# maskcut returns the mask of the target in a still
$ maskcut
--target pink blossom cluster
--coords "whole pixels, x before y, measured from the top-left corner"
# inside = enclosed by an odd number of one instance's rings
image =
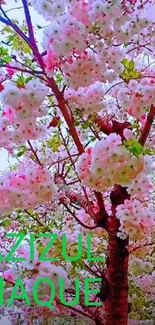
[[[154,210],[152,206],[146,206],[136,199],[132,200],[125,200],[124,204],[118,205],[116,209],[116,216],[119,220],[120,221],[120,225],[118,235],[118,237],[123,238],[129,237],[131,241],[145,239],[147,239],[147,236],[154,231],[155,227],[155,219]]]
[[[49,78],[53,77],[54,73],[54,71],[55,69],[60,67],[61,61],[59,57],[51,51],[47,49],[47,53],[45,57],[44,56],[44,61],[46,68],[46,72]]]
[[[78,56],[69,62],[64,63],[62,66],[63,71],[65,75],[65,80],[64,80],[67,85],[75,89],[79,88],[80,87],[86,87],[96,82],[96,81],[100,81],[104,80],[103,73],[104,65],[104,61],[102,62],[99,56],[92,54],[92,52],[91,51],[87,51]]]
[[[78,219],[83,223],[87,225],[93,226],[95,225],[94,221],[90,215],[90,214],[85,211],[84,209],[80,209],[77,213]],[[90,233],[90,230],[89,231]]]
[[[64,286],[65,290],[71,288],[72,284],[65,269],[61,266],[53,264],[50,262],[39,262],[38,255],[37,246],[35,246],[34,251],[34,259],[31,263],[29,259],[30,250],[30,246],[29,248],[26,243],[20,246],[17,251],[20,257],[25,257],[26,261],[11,268],[9,268],[5,261],[0,264],[0,272],[3,272],[3,276],[5,280],[9,283],[14,283],[18,277],[23,278],[23,281],[26,292],[32,304],[34,311],[38,316],[38,307],[36,304],[33,306],[34,301],[33,298],[33,286],[37,279],[41,278],[45,278],[51,279],[55,287],[56,293],[55,300],[51,303],[55,306],[54,310],[50,311],[50,309],[46,307],[42,307],[42,312],[51,314],[52,316],[59,315],[63,312],[67,313],[66,307],[64,306],[59,307],[57,303],[59,299],[57,298],[59,287],[59,279],[62,278],[64,279]],[[49,300],[51,291],[50,285],[44,282],[38,288],[38,297],[42,300]],[[21,308],[23,302],[16,300],[14,303],[15,306]],[[8,291],[5,291],[5,299],[7,300],[9,297],[9,293],[11,292],[11,288],[8,288]],[[29,309],[29,318],[31,313]],[[24,278],[22,277],[24,273]],[[47,255],[50,256],[50,254]]]
[[[37,119],[47,114],[46,107],[42,104],[45,98],[48,93],[48,88],[41,82],[37,79],[35,79],[28,81],[23,88],[19,88],[13,81],[6,82],[4,89],[1,93],[2,109],[2,115],[0,119],[0,147],[7,147],[10,143],[14,143],[18,144],[22,143],[26,140],[33,139],[37,139],[44,130],[45,127],[37,122]]]
[[[133,53],[142,53],[145,45],[144,38],[149,42],[150,49],[145,48],[146,53],[151,51],[152,56],[152,49],[154,45],[154,30],[152,27],[152,20],[148,21],[146,18],[136,14],[136,10],[141,11],[142,7],[140,1],[114,1],[106,2],[108,1],[91,0],[87,1],[79,0],[61,0],[57,1],[41,0],[33,0],[32,4],[36,10],[48,20],[50,21],[50,25],[44,30],[43,47],[52,53],[45,62],[46,64],[46,70],[49,76],[53,75],[54,71],[63,59],[70,58],[70,62],[66,62],[62,64],[61,69],[65,76],[65,83],[73,88],[84,87],[98,81],[106,82],[107,81],[112,82],[118,79],[120,74],[124,70],[121,61],[131,49],[131,59],[132,57],[132,48],[138,43]],[[120,101],[125,101],[125,106],[131,114],[137,117],[141,115],[144,105],[140,105],[140,98],[139,96],[137,106],[131,105],[132,101],[126,100],[120,91]],[[133,97],[133,100],[137,101],[137,89],[136,93],[125,96],[128,97]],[[90,50],[88,57],[85,56],[85,50]],[[122,47],[125,42],[127,49]],[[79,54],[79,58],[75,57],[75,54]],[[55,63],[53,65],[53,57]]]
[[[31,0],[32,4],[37,12],[42,15],[43,15],[46,20],[54,21],[53,20],[53,18],[55,18],[58,16],[65,14],[68,9],[76,3],[76,0],[59,0],[56,2],[53,0]]]
[[[89,149],[79,157],[78,161],[76,165],[77,171],[82,182],[86,185],[100,192],[105,191],[110,188],[115,184],[126,186],[130,185],[137,176],[144,168],[144,158],[141,154],[138,158],[131,154],[131,152],[127,150],[123,144],[120,136],[112,132],[106,139],[103,139],[97,142],[94,147]]]
[[[71,287],[71,282],[68,277],[68,275],[64,268],[60,266],[55,266],[57,265],[52,264],[49,262],[41,262],[43,263],[38,263],[38,266],[35,267],[35,270],[38,271],[37,277],[42,277],[46,276],[46,277],[51,279],[53,282],[56,288],[58,288],[59,284],[59,279],[62,278],[64,279],[65,289],[69,289],[67,288]],[[33,281],[31,282],[27,280],[26,283],[27,286],[31,285]]]
[[[28,294],[32,295],[32,287],[34,283],[37,278],[46,277],[50,279],[51,279],[54,284],[56,289],[58,289],[59,283],[59,279],[62,278],[64,279],[65,290],[71,287],[71,282],[68,277],[68,275],[64,268],[61,266],[56,265],[46,261],[44,262],[39,262],[38,259],[38,252],[35,246],[35,252],[34,261],[32,262],[29,261],[29,247],[25,246],[18,249],[18,253],[25,258],[26,258],[26,260],[22,265],[22,271],[26,272],[30,272],[32,271],[32,279],[26,278],[25,277],[26,292],[27,290]],[[14,275],[16,278],[16,271],[15,269]]]
[[[1,199],[0,210],[1,215],[7,214],[11,213],[14,209],[18,208],[25,209],[33,208],[48,201],[52,200],[54,195],[56,192],[56,187],[53,181],[52,181],[50,172],[45,168],[35,165],[31,166],[31,162],[30,165],[26,167],[21,165],[19,170],[9,171],[0,176],[0,193]]]
[[[78,90],[77,91],[73,89],[70,88],[65,91],[65,98],[69,103],[70,107],[74,110],[79,109],[80,111],[83,115],[90,114],[94,112],[100,111],[103,109],[104,105],[103,101],[104,93],[104,89],[102,83],[98,82],[96,82],[88,87],[82,88],[78,88]]]
[[[155,273],[153,270],[152,274],[144,274],[135,278],[134,281],[137,287],[141,288],[144,292],[146,292],[150,293],[155,294]]]
[[[55,21],[46,29],[45,30],[43,40],[43,47],[53,52],[55,55],[67,57],[71,55],[73,51],[77,53],[78,53],[82,52],[85,48],[87,44],[86,45],[87,34],[86,29],[82,22],[79,21],[75,18],[69,14],[64,14],[66,15],[61,16]]]
[[[87,1],[79,0],[78,1],[72,0],[60,0],[56,2],[47,0],[32,0],[32,4],[36,10],[48,20],[53,23],[53,19],[56,20],[68,14],[70,14],[79,21],[83,23],[87,29],[91,31],[92,26],[94,23],[98,23],[101,29],[101,36],[106,39],[106,38],[111,39],[115,36],[118,41],[124,40],[125,41],[132,39],[135,34],[138,34],[141,29],[148,28],[149,23],[146,19],[138,17],[134,14],[131,21],[130,14],[135,10],[136,12],[135,0],[134,4],[130,1],[120,2],[122,1],[111,1],[109,4],[107,1],[91,0]]]
[[[128,85],[128,86],[123,87],[118,91],[117,96],[119,103],[122,106],[133,116],[137,118],[140,118],[144,113],[144,109],[154,103],[155,99],[154,88],[155,82],[153,78],[149,78],[147,79],[142,79],[141,81],[131,80]]]
[[[147,196],[148,197],[150,193],[151,193],[154,187],[149,176],[146,173],[142,172],[136,177],[128,188],[128,193],[135,197],[144,198]]]
[[[141,11],[142,7],[139,1],[125,1],[121,2],[92,0],[86,1],[80,0],[76,1],[62,0],[57,1],[41,0],[33,0],[32,4],[36,10],[48,20],[50,21],[50,25],[44,30],[44,35],[42,44],[43,48],[47,50],[47,55],[45,60],[46,70],[49,77],[53,76],[55,69],[60,67],[64,77],[64,82],[67,86],[77,90],[80,87],[87,87],[98,81],[111,84],[119,79],[124,68],[121,62],[123,58],[132,59],[144,51],[153,57],[154,39],[154,30],[152,27],[152,20],[148,21],[146,18],[136,14],[136,10]],[[140,81],[131,80],[130,87],[126,86],[120,89],[117,93],[118,104],[135,117],[141,117],[146,106],[152,104],[154,99],[154,94],[152,94],[153,84],[150,78]],[[100,102],[95,110],[100,111],[103,106]],[[149,44],[149,51],[145,46],[145,38]],[[83,90],[83,97],[87,90]],[[139,61],[143,60],[139,56]],[[126,43],[125,47],[121,46]]]

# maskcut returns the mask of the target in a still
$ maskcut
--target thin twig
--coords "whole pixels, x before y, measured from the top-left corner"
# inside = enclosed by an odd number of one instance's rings
[[[90,226],[86,225],[77,217],[75,213],[73,213],[69,207],[68,208],[67,204],[63,203],[63,204],[68,212],[72,215],[77,222],[83,227],[87,229],[92,230],[97,228],[97,226]]]
[[[41,167],[43,167],[43,166],[39,158],[38,157],[38,156],[31,143],[29,139],[27,142],[28,142],[30,148],[36,159],[36,160]]]

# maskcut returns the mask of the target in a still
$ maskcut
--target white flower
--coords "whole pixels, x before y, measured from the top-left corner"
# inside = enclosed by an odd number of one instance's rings
[[[147,262],[143,263],[143,268],[144,272],[147,272],[148,273],[152,271],[153,270],[153,266],[151,262]]]
[[[118,237],[123,240],[125,240],[127,238],[127,234],[126,234],[122,232],[117,232],[117,237]]]

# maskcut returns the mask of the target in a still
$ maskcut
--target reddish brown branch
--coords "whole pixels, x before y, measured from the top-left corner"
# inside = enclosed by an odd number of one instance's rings
[[[130,123],[126,121],[124,122],[119,122],[115,120],[113,121],[109,121],[104,118],[101,118],[98,114],[97,117],[95,119],[95,123],[97,124],[101,131],[107,135],[112,134],[110,133],[115,133],[120,135],[123,141],[124,139],[124,137],[123,132],[125,128],[130,128],[128,127],[132,125]]]
[[[104,118],[103,118],[98,115],[97,115],[95,119],[95,122],[100,129],[100,131],[101,131],[107,135],[110,135],[108,134],[112,133],[112,123]]]
[[[24,69],[22,68],[9,65],[7,63],[5,64],[0,64],[0,67],[8,68],[14,70],[18,70],[16,71],[27,73],[32,75],[35,76],[38,74],[40,75],[43,74],[43,73],[42,71],[32,70]],[[45,80],[43,81],[47,81],[40,76],[39,77],[39,78]]]
[[[98,204],[99,210],[98,218],[97,223],[98,226],[104,228],[106,231],[107,229],[108,215],[106,210],[105,207],[102,195],[100,192],[95,191],[95,196]]]
[[[150,111],[147,117],[146,122],[143,129],[140,137],[139,142],[142,145],[144,145],[150,132],[151,127],[153,123],[155,115],[155,106],[153,105],[151,105]]]
[[[67,125],[69,129],[69,131],[78,150],[79,154],[81,154],[84,152],[84,148],[79,138],[78,134],[74,125],[74,122],[67,108],[66,103],[65,101],[62,93],[57,86],[55,81],[53,78],[49,78],[48,81],[48,86],[52,89],[55,96],[58,102],[58,105],[62,113]]]

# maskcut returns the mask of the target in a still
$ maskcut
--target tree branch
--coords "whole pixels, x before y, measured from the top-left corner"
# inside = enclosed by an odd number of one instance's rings
[[[84,152],[84,148],[79,138],[78,134],[74,125],[74,121],[73,121],[67,108],[66,103],[65,101],[62,93],[57,86],[55,80],[52,78],[48,78],[48,85],[52,90],[58,102],[58,105],[63,115],[67,125],[69,129],[69,131],[78,150],[79,154],[81,154]]]
[[[35,70],[29,70],[17,67],[16,67],[9,65],[8,64],[8,63],[4,64],[0,64],[0,67],[11,68],[9,69],[15,70],[26,73],[33,75],[33,76],[37,74],[41,74],[44,72]],[[39,78],[44,80],[45,81],[40,75]]]
[[[28,30],[29,34],[29,38],[32,43],[33,43],[34,47],[36,47],[37,48],[35,40],[33,31],[33,27],[30,14],[27,2],[27,0],[22,0],[23,5],[26,19]]]
[[[153,105],[151,105],[150,111],[148,115],[143,129],[141,135],[139,139],[139,143],[142,145],[144,145],[150,132],[151,127],[153,123],[155,115],[155,106]]]
[[[124,140],[124,137],[123,132],[125,128],[129,128],[131,125],[132,124],[126,121],[124,122],[119,122],[115,120],[111,121],[105,120],[107,119],[100,117],[98,114],[95,119],[95,122],[103,133],[107,135],[110,135],[111,133],[115,133],[121,136],[122,140]]]
[[[31,143],[29,139],[28,141],[27,141],[31,150],[35,157],[38,164],[42,167],[43,167],[42,163],[41,162],[38,157],[38,156]]]
[[[103,229],[107,230],[108,214],[105,208],[104,202],[103,200],[102,193],[95,191],[95,195],[97,202],[97,203],[99,207],[99,217],[97,221],[97,226],[100,227],[105,228]]]
[[[71,211],[71,209],[66,205],[68,204],[63,203],[63,204],[68,212],[72,215],[77,222],[83,227],[90,230],[93,230],[97,228],[97,226],[89,226],[84,224],[80,219],[76,217],[76,214]]]

